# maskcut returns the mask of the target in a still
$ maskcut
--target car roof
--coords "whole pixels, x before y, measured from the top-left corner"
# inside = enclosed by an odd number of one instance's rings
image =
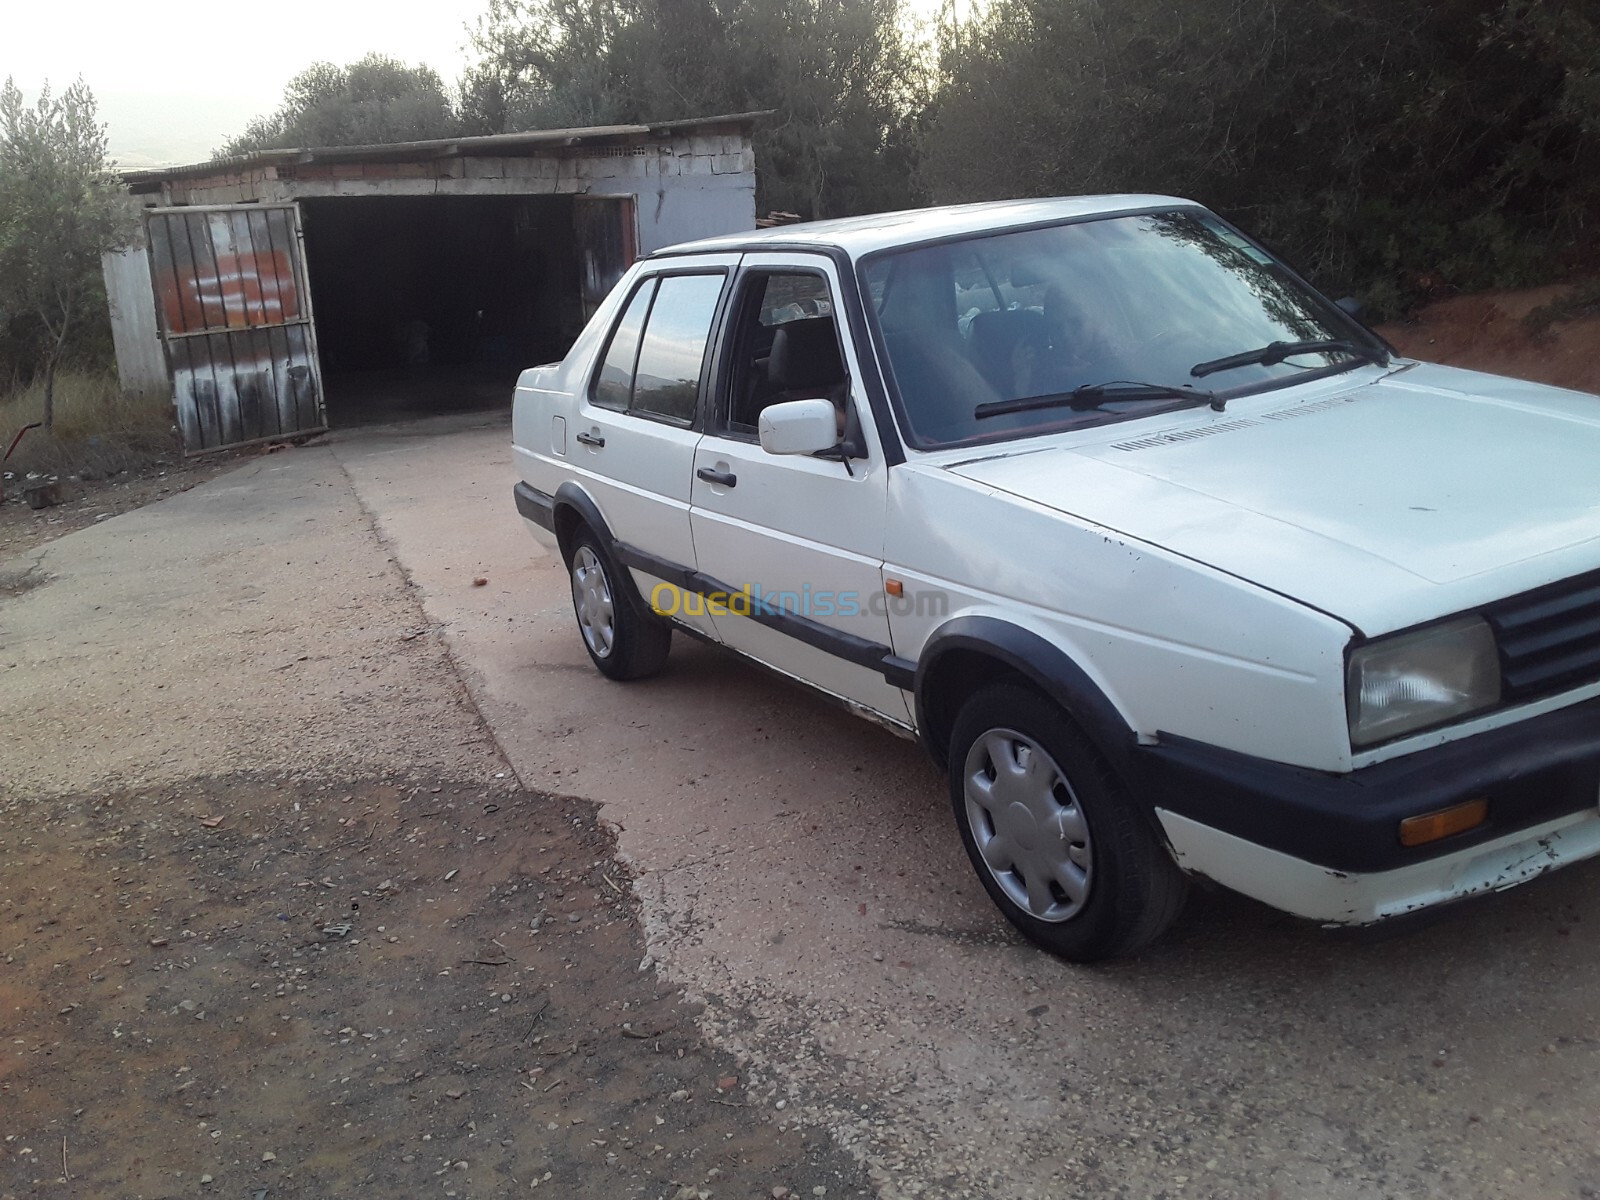
[[[660,249],[648,257],[797,247],[842,250],[855,259],[891,247],[1087,217],[1179,207],[1198,207],[1193,201],[1162,195],[1126,194],[982,202],[792,224],[707,238]]]

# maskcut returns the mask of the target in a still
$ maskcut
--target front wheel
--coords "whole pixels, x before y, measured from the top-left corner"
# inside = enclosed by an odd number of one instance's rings
[[[978,691],[961,709],[954,726],[949,754],[951,800],[962,841],[985,889],[1009,921],[1033,942],[1070,961],[1085,962],[1133,954],[1159,936],[1179,914],[1186,894],[1186,881],[1148,822],[1142,818],[1104,758],[1060,707],[1027,687],[1003,682]]]
[[[644,614],[633,600],[630,581],[593,532],[585,526],[575,533],[568,564],[575,615],[587,651],[596,668],[610,679],[621,681],[637,679],[657,673],[665,663],[670,649],[671,628],[664,622]]]

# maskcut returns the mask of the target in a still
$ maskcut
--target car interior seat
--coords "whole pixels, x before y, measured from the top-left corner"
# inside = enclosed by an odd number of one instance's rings
[[[786,322],[776,327],[767,367],[767,394],[762,405],[792,400],[826,398],[842,413],[848,393],[848,376],[841,353],[834,317],[818,316]]]

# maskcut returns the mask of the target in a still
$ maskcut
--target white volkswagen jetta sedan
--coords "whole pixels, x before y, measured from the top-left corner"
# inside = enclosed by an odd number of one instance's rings
[[[1077,961],[1135,952],[1172,922],[1195,875],[1323,924],[1365,924],[1502,887],[1600,852],[1600,398],[1407,360],[1241,231],[1194,203],[1153,195],[981,204],[786,227],[673,247],[633,266],[561,362],[522,373],[514,405],[517,509],[569,567],[578,629],[597,669],[620,681],[661,669],[675,630],[723,644],[920,741],[947,771],[954,817],[979,878],[1007,919],[1040,946]]]

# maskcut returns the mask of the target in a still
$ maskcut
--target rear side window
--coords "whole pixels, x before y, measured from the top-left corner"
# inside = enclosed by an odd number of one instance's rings
[[[599,374],[593,388],[592,399],[595,404],[602,407],[624,410],[629,407],[635,367],[638,356],[640,337],[655,289],[655,280],[651,279],[637,289],[613,333]]]
[[[633,392],[632,409],[688,424],[693,418],[708,338],[724,279],[722,275],[668,276],[660,281],[640,349]]]
[[[639,413],[683,424],[692,423],[702,374],[705,351],[725,277],[724,273],[668,276],[644,281],[630,300],[614,330],[592,390],[592,401],[599,406]]]

